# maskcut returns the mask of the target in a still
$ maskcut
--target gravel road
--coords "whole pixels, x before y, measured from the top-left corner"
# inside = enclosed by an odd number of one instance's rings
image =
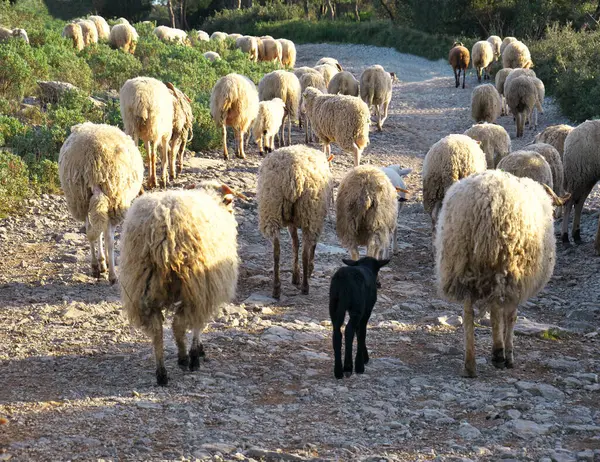
[[[317,252],[310,296],[303,296],[291,283],[290,238],[282,237],[282,300],[271,300],[271,249],[258,232],[255,193],[259,157],[252,146],[247,160],[222,161],[219,152],[197,153],[175,187],[213,176],[244,192],[252,201],[236,204],[242,265],[237,297],[202,335],[209,360],[196,373],[183,372],[176,366],[176,349],[168,323],[165,332],[166,364],[172,381],[167,388],[156,387],[151,343],[140,332],[130,329],[120,311],[118,287],[90,278],[88,248],[80,223],[71,220],[62,196],[44,196],[29,202],[25,215],[0,220],[0,460],[359,460],[380,461],[449,460],[600,461],[599,339],[600,297],[600,259],[594,255],[592,243],[598,218],[599,195],[596,189],[581,220],[584,244],[565,251],[560,247],[554,276],[544,291],[520,307],[515,344],[515,370],[498,371],[490,364],[491,330],[485,318],[476,329],[478,379],[461,378],[462,348],[461,307],[439,299],[434,286],[430,222],[421,205],[421,162],[430,145],[450,133],[461,133],[471,125],[469,104],[476,77],[470,73],[465,90],[454,88],[451,68],[443,61],[433,62],[384,48],[324,44],[299,46],[297,65],[313,65],[321,56],[333,56],[357,76],[368,65],[378,63],[397,73],[401,82],[395,84],[390,116],[382,133],[373,132],[363,162],[378,165],[397,163],[414,168],[407,182],[412,194],[400,217],[400,252],[381,273],[382,286],[367,338],[371,359],[364,375],[335,381],[327,298],[330,277],[347,254],[336,241],[333,213],[328,219]],[[547,97],[539,128],[567,121]],[[351,166],[351,157],[335,148],[334,175],[338,181]],[[531,141],[535,133],[527,128],[523,140],[513,140],[513,149]],[[510,117],[498,121],[514,136],[515,126]],[[304,139],[296,128],[295,142]]]

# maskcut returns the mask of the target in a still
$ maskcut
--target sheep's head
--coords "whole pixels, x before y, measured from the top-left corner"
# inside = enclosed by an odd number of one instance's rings
[[[13,29],[12,33],[14,37],[20,38],[22,39],[28,44],[30,43],[28,37],[27,33],[24,29],[16,28],[17,29]]]
[[[227,185],[216,180],[205,180],[198,184],[192,184],[185,187],[185,189],[202,189],[212,191],[222,198],[222,203],[229,213],[234,213],[233,202],[235,197],[248,201],[249,199],[243,194],[233,190]]]
[[[393,83],[396,82],[400,81],[399,80],[397,77],[395,72],[389,72],[391,79]]]
[[[321,91],[313,87],[307,87],[304,92],[302,96],[307,100],[309,101],[313,100],[316,96],[323,95]]]
[[[453,43],[453,47],[462,46],[460,47],[464,46],[462,42],[456,41]]]

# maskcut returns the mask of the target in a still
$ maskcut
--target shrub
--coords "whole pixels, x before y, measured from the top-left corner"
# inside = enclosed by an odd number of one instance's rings
[[[23,200],[30,196],[31,192],[29,186],[29,178],[27,166],[22,159],[15,155],[7,152],[0,151],[0,218],[4,217],[18,209]]]
[[[58,194],[61,190],[60,180],[58,170],[58,163],[49,159],[43,159],[42,161],[33,165],[30,169],[30,178],[35,192],[41,194]]]
[[[94,76],[96,89],[114,89],[119,90],[126,80],[140,75],[142,68],[140,61],[134,56],[119,50],[114,50],[105,44],[98,44],[92,47],[87,47],[80,53],[88,64]]]
[[[0,115],[0,146],[9,145],[14,137],[25,132],[26,128],[19,120],[13,117]]]
[[[0,45],[0,80],[0,96],[9,99],[15,99],[20,101],[24,96],[26,89],[33,86],[34,80],[30,69],[27,63],[16,51],[5,45]]]

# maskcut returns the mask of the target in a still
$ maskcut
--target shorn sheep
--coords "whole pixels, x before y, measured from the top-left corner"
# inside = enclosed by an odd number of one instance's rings
[[[388,251],[391,238],[397,225],[398,207],[397,192],[387,175],[378,168],[368,165],[354,167],[343,178],[338,189],[336,204],[336,232],[342,245],[349,250],[353,260],[359,260],[359,246],[367,246],[367,256],[375,258],[382,258]]]
[[[457,182],[448,190],[440,213],[436,243],[436,276],[438,288],[445,298],[464,304],[464,321],[465,353],[464,376],[476,377],[474,333],[474,305],[478,304],[484,312],[489,311],[491,315],[493,344],[492,363],[496,368],[512,368],[514,364],[513,353],[513,330],[517,317],[517,306],[540,291],[551,277],[555,262],[555,244],[552,213],[553,205],[560,205],[564,202],[549,189],[527,178],[518,178],[510,174],[496,170],[490,170]]]
[[[258,43],[256,37],[248,36],[243,36],[236,39],[236,48],[240,49],[244,53],[248,54],[251,61],[256,62],[258,61]]]
[[[200,358],[205,356],[204,349],[199,337],[202,330],[216,315],[221,304],[230,301],[234,296],[238,279],[237,225],[232,209],[233,194],[229,188],[216,184],[203,184],[201,189],[164,191],[144,195],[134,202],[128,213],[123,226],[121,246],[121,297],[124,311],[133,325],[141,328],[152,339],[156,362],[156,377],[158,385],[168,385],[168,375],[164,364],[163,341],[163,310],[173,310],[173,332],[178,351],[178,363],[180,367],[194,371],[200,367]],[[186,350],[185,334],[188,328],[192,328],[193,336],[189,356]]]
[[[63,29],[62,33],[62,37],[65,38],[71,39],[73,43],[73,47],[78,51],[81,51],[85,46],[83,38],[83,34],[80,25],[75,23],[71,23],[66,25]]]
[[[136,49],[137,44],[139,37],[137,32],[133,26],[124,23],[122,24],[117,24],[112,27],[109,37],[109,45],[115,49],[121,49],[127,53],[134,54]]]
[[[353,153],[355,167],[360,164],[361,155],[369,142],[369,131],[370,115],[368,106],[361,99],[345,95],[324,95],[319,90],[309,86],[303,94],[307,115],[312,128],[324,146],[325,155],[330,156],[330,143],[335,141],[343,150]]]
[[[18,38],[24,40],[29,45],[29,40],[27,32],[23,29],[20,28],[10,29],[0,26],[0,42],[2,42],[12,38]]]
[[[505,94],[504,90],[505,88],[505,84],[506,80],[513,69],[509,68],[505,68],[500,70],[496,74],[495,79],[495,83],[496,89],[501,96],[502,102],[502,111],[501,115],[506,115],[508,111],[507,108]]]
[[[337,94],[348,95],[358,97],[359,95],[359,83],[350,72],[343,71],[338,73],[331,79],[327,88],[327,92],[331,94]]]
[[[507,104],[516,119],[517,137],[523,137],[525,120],[534,108],[538,98],[538,92],[536,87],[531,78],[525,76],[521,76],[511,81],[508,85],[505,85],[505,92]]]
[[[96,27],[98,35],[98,39],[106,42],[109,38],[110,32],[110,27],[106,21],[102,16],[93,15],[88,17],[89,20],[93,21]]]
[[[222,129],[224,158],[228,160],[227,139],[227,126],[232,127],[237,141],[237,148],[236,155],[240,158],[245,158],[244,147],[244,135],[248,130],[258,113],[259,102],[258,95],[255,85],[245,77],[239,74],[231,73],[219,79],[212,90],[210,101],[210,108],[212,117],[216,124]]]
[[[183,162],[186,145],[191,139],[193,135],[193,126],[194,118],[192,112],[191,101],[185,94],[168,82],[167,86],[171,92],[174,98],[173,127],[170,141],[169,156],[168,154],[169,164],[169,175],[171,180],[175,179],[183,170]]]
[[[600,120],[587,120],[572,130],[566,138],[564,145],[564,154],[563,158],[564,170],[564,186],[566,191],[572,195],[565,205],[561,231],[563,245],[569,245],[568,228],[571,209],[574,205],[575,209],[572,227],[572,238],[577,245],[582,243],[580,232],[580,219],[584,203],[594,186],[600,179]],[[600,220],[595,242],[595,252],[600,255]]]
[[[545,184],[552,189],[554,185],[553,181],[552,172],[550,166],[543,156],[534,151],[528,151],[523,150],[519,151],[515,151],[502,159],[498,164],[496,168],[507,172],[518,177],[527,177],[541,184]]]
[[[476,69],[478,80],[480,83],[483,75],[483,79],[489,79],[489,66],[494,60],[494,51],[489,41],[478,41],[473,45],[471,56],[473,68]]]
[[[259,154],[263,156],[263,148],[268,153],[273,151],[274,147],[274,138],[281,126],[285,115],[285,103],[278,97],[268,101],[263,101],[259,103],[258,115],[254,121],[252,127],[254,138],[259,148]]]
[[[473,90],[471,97],[471,114],[473,119],[477,122],[484,122],[493,123],[501,115],[502,105],[502,100],[500,95],[493,84],[485,84],[477,87]]]
[[[152,188],[157,185],[156,172],[156,158],[159,144],[161,148],[162,176],[163,185],[167,186],[167,172],[169,145],[173,129],[174,105],[174,97],[165,84],[153,78],[145,77],[137,77],[126,81],[120,91],[120,109],[126,133],[134,139],[136,147],[139,139],[143,140],[148,156],[148,187]]]
[[[291,146],[291,128],[292,120],[298,120],[299,116],[299,105],[302,92],[299,80],[292,72],[281,70],[277,70],[265,75],[260,81],[258,87],[259,100],[263,101],[275,98],[279,98],[284,101],[286,109],[284,119],[282,123],[280,141],[282,146],[285,142],[285,122],[287,119],[288,127],[288,137],[287,144]]]
[[[502,42],[500,50],[501,55],[503,54],[506,47],[511,43],[518,41],[515,37],[512,37],[508,36],[510,37],[505,37]]]
[[[86,47],[98,42],[98,32],[96,26],[94,22],[90,20],[82,20],[77,23],[81,27],[84,43]]]
[[[106,260],[108,260],[108,277],[111,284],[117,281],[114,256],[114,238],[115,226],[122,221],[133,199],[140,193],[144,172],[141,154],[131,138],[114,126],[86,122],[72,127],[71,133],[62,146],[59,156],[59,176],[69,210],[76,220],[84,221],[91,250],[91,264],[93,276],[99,278],[101,274],[106,271]],[[103,246],[103,237],[106,245],[106,252]]]
[[[323,93],[327,93],[327,89],[324,78],[319,72],[315,71],[316,72],[310,72],[302,73],[299,78],[302,94],[303,94],[307,87],[312,87],[317,89]],[[305,138],[306,143],[313,141],[312,131],[310,127],[310,122],[306,114],[306,110],[303,95],[300,102],[300,123],[304,118]]]
[[[491,44],[494,54],[494,61],[498,60],[501,54],[502,39],[499,36],[493,35],[489,37],[488,37],[487,41]]]
[[[523,43],[518,40],[507,45],[502,54],[502,63],[504,68],[529,68],[533,66],[530,53],[528,47]]]
[[[460,84],[460,76],[462,71],[463,77],[462,89],[466,88],[465,87],[466,72],[469,66],[470,60],[470,54],[468,49],[460,42],[455,42],[451,50],[450,49],[448,60],[453,69],[455,78],[455,87],[458,88]]]
[[[392,96],[392,75],[384,70],[382,66],[378,65],[374,65],[365,69],[362,74],[360,80],[360,94],[361,98],[367,105],[370,109],[374,105],[377,118],[377,130],[382,132],[382,127],[388,115],[388,109]]]
[[[281,44],[282,49],[282,53],[281,62],[284,67],[291,68],[295,67],[297,51],[296,53],[295,45],[291,40],[283,39],[276,40]]]
[[[381,170],[387,175],[398,194],[398,200],[397,204],[398,210],[398,216],[404,204],[407,200],[406,195],[408,192],[407,187],[403,179],[406,176],[412,172],[412,169],[408,168],[403,168],[399,165],[393,165],[386,167],[382,167]],[[398,229],[397,225],[394,229],[392,240],[392,250],[393,254],[398,254]],[[385,257],[388,257],[386,253]]]
[[[511,140],[509,135],[505,129],[499,125],[488,123],[474,125],[463,133],[475,140],[481,142],[480,146],[486,155],[487,167],[489,169],[495,168],[499,161],[511,152]]]
[[[466,135],[452,134],[443,138],[432,146],[424,158],[422,174],[423,178],[423,205],[426,212],[430,214],[432,221],[432,226],[434,237],[439,211],[442,206],[442,202],[449,187],[454,183],[473,174],[485,171],[487,167],[486,155],[482,150],[479,143]]]
[[[263,236],[273,242],[273,298],[280,298],[281,288],[279,264],[280,258],[280,246],[279,235],[282,228],[287,227],[292,239],[293,262],[292,267],[292,283],[296,285],[300,284],[300,274],[298,254],[299,246],[298,229],[302,230],[302,261],[303,271],[301,289],[302,294],[309,294],[309,279],[313,271],[315,250],[318,239],[322,231],[329,201],[332,191],[332,181],[328,161],[321,152],[304,145],[296,145],[276,150],[263,160],[258,173],[257,192],[259,228]]]
[[[568,135],[574,128],[572,126],[564,124],[560,124],[546,127],[542,132],[535,136],[535,143],[546,143],[552,145],[559,153],[562,159],[564,152],[564,146],[565,140]]]
[[[334,368],[334,376],[339,379],[352,376],[353,369],[358,374],[364,373],[365,365],[370,361],[366,344],[366,337],[367,325],[377,298],[377,279],[379,270],[389,262],[389,260],[379,260],[369,257],[364,257],[357,261],[342,259],[345,266],[337,270],[331,281],[329,296],[329,311],[333,329],[333,345],[335,361]],[[344,363],[342,366],[342,337],[341,328],[345,320],[348,311],[349,319],[345,329],[345,354]],[[355,334],[357,338],[357,349],[354,367],[352,361],[352,353],[353,341]]]

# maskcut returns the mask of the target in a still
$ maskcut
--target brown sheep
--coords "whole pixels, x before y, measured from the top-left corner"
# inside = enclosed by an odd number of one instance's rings
[[[468,68],[470,61],[470,54],[468,49],[464,47],[461,42],[455,42],[452,49],[450,51],[448,60],[453,69],[455,78],[455,87],[458,88],[460,84],[460,76],[462,70],[463,76],[462,88],[465,89],[465,80],[466,72]]]

